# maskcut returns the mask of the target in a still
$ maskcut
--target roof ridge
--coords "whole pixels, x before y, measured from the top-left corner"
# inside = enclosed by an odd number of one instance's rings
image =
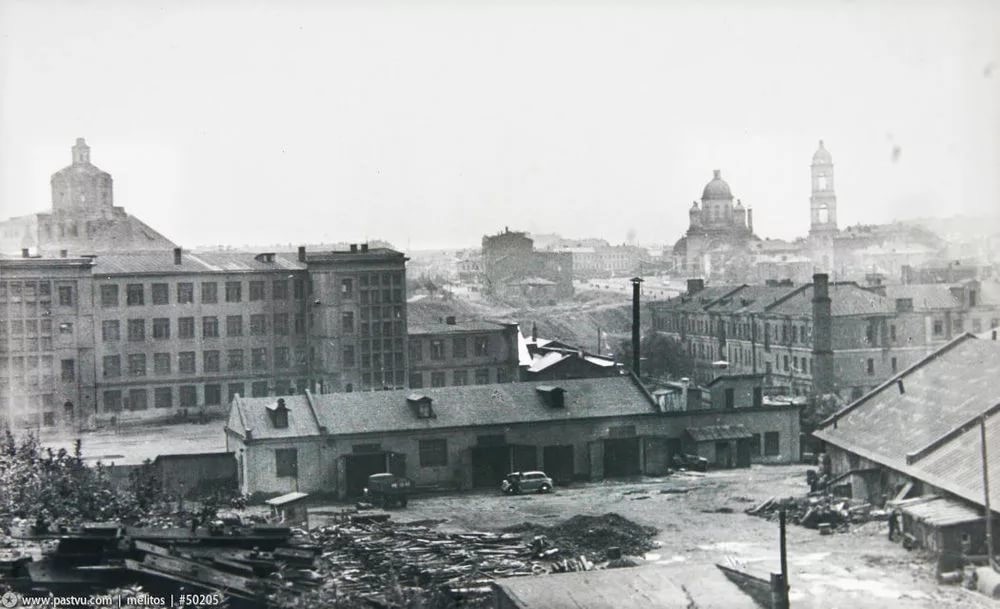
[[[929,455],[942,445],[948,442],[957,436],[963,434],[971,429],[981,422],[985,422],[988,417],[1000,411],[1000,401],[976,415],[950,430],[924,447],[905,455],[907,464],[912,464]]]

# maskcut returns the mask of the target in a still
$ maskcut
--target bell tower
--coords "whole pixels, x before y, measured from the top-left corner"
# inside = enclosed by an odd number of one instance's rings
[[[820,140],[818,149],[813,156],[811,167],[811,187],[810,208],[811,213],[810,230],[811,235],[819,233],[832,233],[837,231],[836,210],[836,197],[834,187],[834,173],[832,157],[825,148],[822,140]]]

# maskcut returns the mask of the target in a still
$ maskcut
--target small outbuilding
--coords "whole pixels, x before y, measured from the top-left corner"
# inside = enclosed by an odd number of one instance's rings
[[[308,514],[306,504],[306,499],[310,496],[306,493],[300,492],[293,492],[269,499],[265,502],[271,509],[271,517],[275,522],[289,525],[294,524],[301,524],[308,525]]]

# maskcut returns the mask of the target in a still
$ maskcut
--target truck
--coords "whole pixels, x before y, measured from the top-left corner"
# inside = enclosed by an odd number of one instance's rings
[[[365,499],[372,504],[381,506],[386,509],[395,505],[406,508],[408,501],[408,496],[412,491],[413,485],[410,479],[390,473],[370,474],[367,482],[367,486],[364,490]]]

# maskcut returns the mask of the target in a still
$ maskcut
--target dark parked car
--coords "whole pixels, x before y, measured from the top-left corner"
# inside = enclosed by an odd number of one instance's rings
[[[386,509],[395,505],[406,507],[408,500],[408,496],[412,490],[412,481],[407,478],[388,473],[369,475],[367,488],[363,491],[366,500],[376,505],[380,505]]]
[[[706,472],[708,468],[708,461],[706,458],[695,455],[687,454],[675,454],[673,458],[673,466],[677,469],[684,469],[702,472]]]
[[[529,471],[527,472],[514,472],[507,475],[501,483],[501,491],[507,494],[519,494],[525,492],[534,492],[545,493],[550,491],[553,486],[553,481],[548,475],[540,471]]]

